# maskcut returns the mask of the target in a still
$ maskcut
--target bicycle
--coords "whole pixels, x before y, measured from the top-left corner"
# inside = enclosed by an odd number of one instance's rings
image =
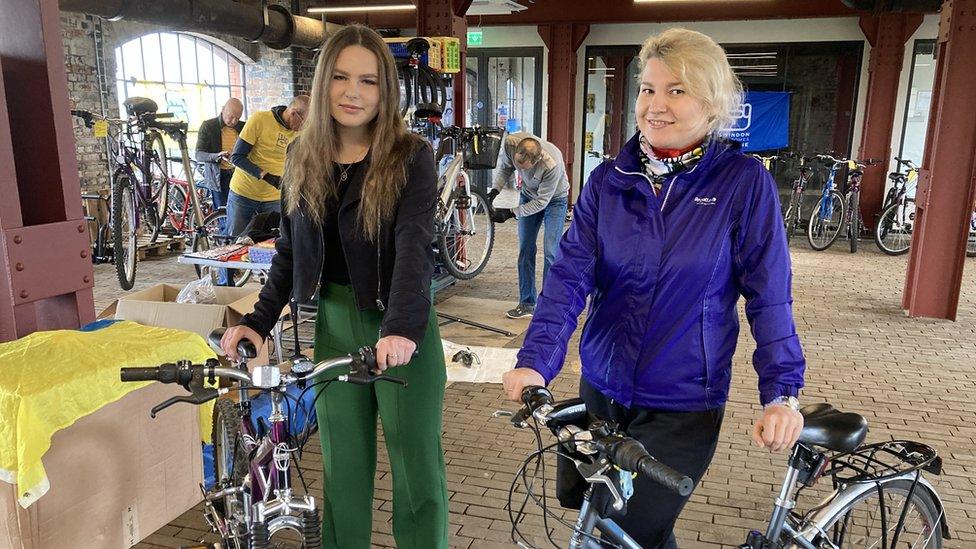
[[[888,174],[893,184],[887,193],[874,233],[875,241],[881,251],[888,255],[902,255],[909,250],[911,242],[915,219],[915,211],[914,190],[917,185],[918,173],[918,167],[910,160],[895,158],[899,165],[905,166],[908,170],[904,174],[898,171]]]
[[[72,110],[71,114],[81,119],[87,128],[95,128],[96,124],[104,131],[112,174],[110,181],[111,193],[110,215],[112,230],[113,252],[118,281],[124,290],[132,289],[135,280],[138,239],[140,235],[149,234],[149,243],[154,243],[159,235],[162,219],[160,205],[165,206],[164,190],[166,177],[165,152],[161,134],[155,129],[162,129],[164,124],[156,119],[172,116],[168,113],[155,113],[155,102],[142,98],[129,98],[124,103],[128,117],[124,119],[111,119],[83,110]]]
[[[452,126],[439,131],[440,142],[436,159],[438,165],[446,164],[438,179],[439,200],[435,221],[435,237],[439,258],[446,269],[454,278],[462,280],[472,279],[484,269],[491,255],[494,239],[494,224],[490,216],[490,205],[485,195],[471,187],[468,169],[494,168],[502,138],[502,129],[489,127],[475,127],[471,128]]]
[[[864,168],[881,162],[873,159],[861,161],[850,159],[839,159],[830,155],[822,154],[815,157],[831,167],[829,175],[817,205],[811,213],[808,225],[808,240],[812,248],[817,251],[823,251],[830,247],[840,234],[841,228],[846,228],[851,253],[856,253],[863,224],[859,208],[860,184]],[[847,180],[848,186],[844,196],[834,188],[835,177],[840,168],[846,165],[848,169]],[[837,211],[841,213],[835,218],[833,214]]]
[[[146,368],[121,368],[120,378],[124,382],[150,381],[181,384],[191,395],[173,397],[152,408],[150,414],[153,418],[164,409],[179,402],[200,405],[216,399],[214,425],[215,464],[217,483],[212,489],[204,491],[204,516],[212,530],[222,538],[223,547],[238,549],[258,549],[289,547],[312,549],[321,547],[321,523],[316,499],[308,493],[308,487],[298,463],[303,449],[313,431],[309,426],[293,435],[290,423],[292,398],[300,407],[305,392],[337,381],[362,385],[383,381],[406,385],[405,380],[387,375],[374,375],[375,351],[367,346],[355,354],[314,363],[303,356],[290,361],[290,371],[284,371],[278,366],[257,366],[248,371],[247,360],[256,356],[255,346],[244,339],[237,347],[242,359],[230,368],[222,367],[217,359],[208,359],[205,364],[198,365],[185,361]],[[271,412],[266,423],[251,417],[250,390],[271,394]],[[214,387],[217,379],[225,379],[237,384],[239,399],[217,398],[233,389]],[[306,495],[295,495],[292,489],[292,465],[296,469]],[[220,328],[209,334],[210,345],[218,349],[225,328]],[[297,398],[286,392],[291,385],[298,385],[303,391]],[[327,374],[334,376],[314,383]]]
[[[914,548],[941,549],[943,539],[950,539],[943,503],[923,472],[940,475],[942,463],[934,449],[917,442],[900,440],[863,445],[868,429],[867,421],[858,414],[841,412],[825,402],[801,408],[805,423],[800,438],[791,450],[784,479],[764,534],[753,529],[739,549],[836,549],[852,547],[897,547],[899,541],[909,541]],[[614,511],[623,512],[631,492],[633,475],[640,474],[684,496],[692,491],[692,480],[655,460],[640,443],[617,429],[612,423],[589,417],[581,398],[556,403],[548,389],[530,386],[522,394],[523,407],[515,413],[497,411],[495,415],[512,415],[513,426],[534,430],[538,448],[521,465],[509,491],[509,514],[512,525],[512,539],[522,547],[530,547],[517,528],[526,502],[531,499],[543,508],[543,516],[556,520],[572,529],[569,549],[607,548],[642,549],[615,522],[600,510],[604,499]],[[575,523],[568,523],[547,507],[545,498],[537,496],[525,475],[531,461],[541,463],[545,454],[554,454],[571,462],[587,484]],[[814,486],[821,478],[831,478],[833,491],[822,501],[802,513],[795,506],[804,488]],[[513,515],[512,497],[520,475],[526,488],[526,499],[518,514]],[[544,426],[558,439],[556,443],[543,447],[540,431]]]
[[[792,189],[789,203],[784,215],[784,224],[786,232],[787,244],[791,240],[797,228],[802,222],[802,200],[806,189],[814,172],[813,168],[806,164],[813,159],[809,157],[797,154],[788,156],[799,159],[799,171],[797,176],[792,183]]]

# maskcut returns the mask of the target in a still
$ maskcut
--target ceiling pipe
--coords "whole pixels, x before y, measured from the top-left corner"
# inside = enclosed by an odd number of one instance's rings
[[[254,42],[261,42],[273,49],[282,49],[292,46],[313,49],[321,47],[328,35],[343,27],[334,23],[325,23],[317,19],[295,15],[282,6],[272,4],[265,7],[250,5],[231,0],[60,0],[59,4],[62,11],[83,13],[101,17],[110,20],[127,20],[162,26],[172,30],[224,34],[242,38]]]

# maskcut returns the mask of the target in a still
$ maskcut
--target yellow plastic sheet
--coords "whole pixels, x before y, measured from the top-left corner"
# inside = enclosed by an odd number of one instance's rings
[[[144,326],[130,321],[122,321],[92,332],[69,330],[38,332],[12,342],[0,344],[0,480],[17,485],[20,505],[25,508],[47,492],[49,486],[41,458],[49,448],[54,433],[71,425],[77,420],[152,382],[121,383],[119,373],[121,367],[148,367],[183,359],[201,363],[215,355],[199,335],[188,331]],[[210,438],[213,402],[200,407],[201,435]]]

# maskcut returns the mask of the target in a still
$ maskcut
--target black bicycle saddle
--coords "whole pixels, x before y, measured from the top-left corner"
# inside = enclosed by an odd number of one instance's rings
[[[147,113],[156,113],[158,110],[158,105],[151,99],[143,97],[131,97],[126,99],[123,104],[129,116],[146,114]]]
[[[800,411],[804,418],[804,425],[798,442],[840,452],[851,452],[862,444],[868,432],[868,424],[865,418],[858,414],[841,412],[825,402],[803,407]]]

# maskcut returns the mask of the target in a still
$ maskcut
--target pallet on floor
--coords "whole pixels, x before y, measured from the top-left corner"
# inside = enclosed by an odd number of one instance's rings
[[[183,252],[185,248],[185,240],[182,235],[176,236],[168,236],[160,233],[155,242],[151,242],[147,236],[141,236],[137,238],[137,260],[141,261],[149,257],[157,257],[167,255],[174,253],[178,254]]]

